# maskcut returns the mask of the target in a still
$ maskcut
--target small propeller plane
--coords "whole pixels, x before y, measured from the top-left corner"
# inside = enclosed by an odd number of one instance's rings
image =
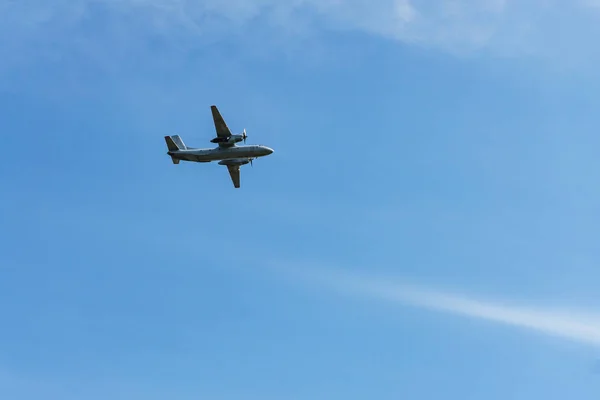
[[[225,165],[228,169],[232,181],[235,188],[240,188],[240,166],[250,163],[252,166],[252,161],[257,158],[269,155],[273,153],[273,149],[260,145],[243,145],[239,146],[235,144],[243,141],[245,144],[247,136],[245,128],[241,134],[232,134],[216,106],[212,104],[211,109],[217,136],[210,141],[219,145],[215,148],[195,148],[187,147],[179,135],[164,136],[168,150],[167,154],[171,157],[173,164],[178,164],[181,160],[185,161],[198,162],[204,163],[219,160],[219,165]]]

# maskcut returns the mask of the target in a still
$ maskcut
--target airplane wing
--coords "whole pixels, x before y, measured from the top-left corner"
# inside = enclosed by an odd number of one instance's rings
[[[230,176],[235,188],[239,188],[240,186],[240,166],[238,165],[227,165],[227,166]]]
[[[215,105],[211,105],[211,110],[212,114],[217,135],[217,137],[228,137],[232,135],[229,129],[219,111]]]

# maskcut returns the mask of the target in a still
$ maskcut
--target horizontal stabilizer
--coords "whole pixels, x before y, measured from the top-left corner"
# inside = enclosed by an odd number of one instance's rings
[[[180,163],[180,159],[178,159],[172,156],[171,158],[173,163],[174,164],[178,164]]]

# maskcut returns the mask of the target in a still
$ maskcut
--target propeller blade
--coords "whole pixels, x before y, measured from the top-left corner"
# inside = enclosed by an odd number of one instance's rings
[[[245,128],[244,127],[242,134],[244,144],[245,142],[246,144],[246,140],[247,136]]]

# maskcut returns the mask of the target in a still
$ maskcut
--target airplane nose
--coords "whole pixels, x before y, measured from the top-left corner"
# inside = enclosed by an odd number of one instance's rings
[[[271,154],[275,151],[274,150],[268,147],[265,147],[265,149],[267,153],[267,154]]]

